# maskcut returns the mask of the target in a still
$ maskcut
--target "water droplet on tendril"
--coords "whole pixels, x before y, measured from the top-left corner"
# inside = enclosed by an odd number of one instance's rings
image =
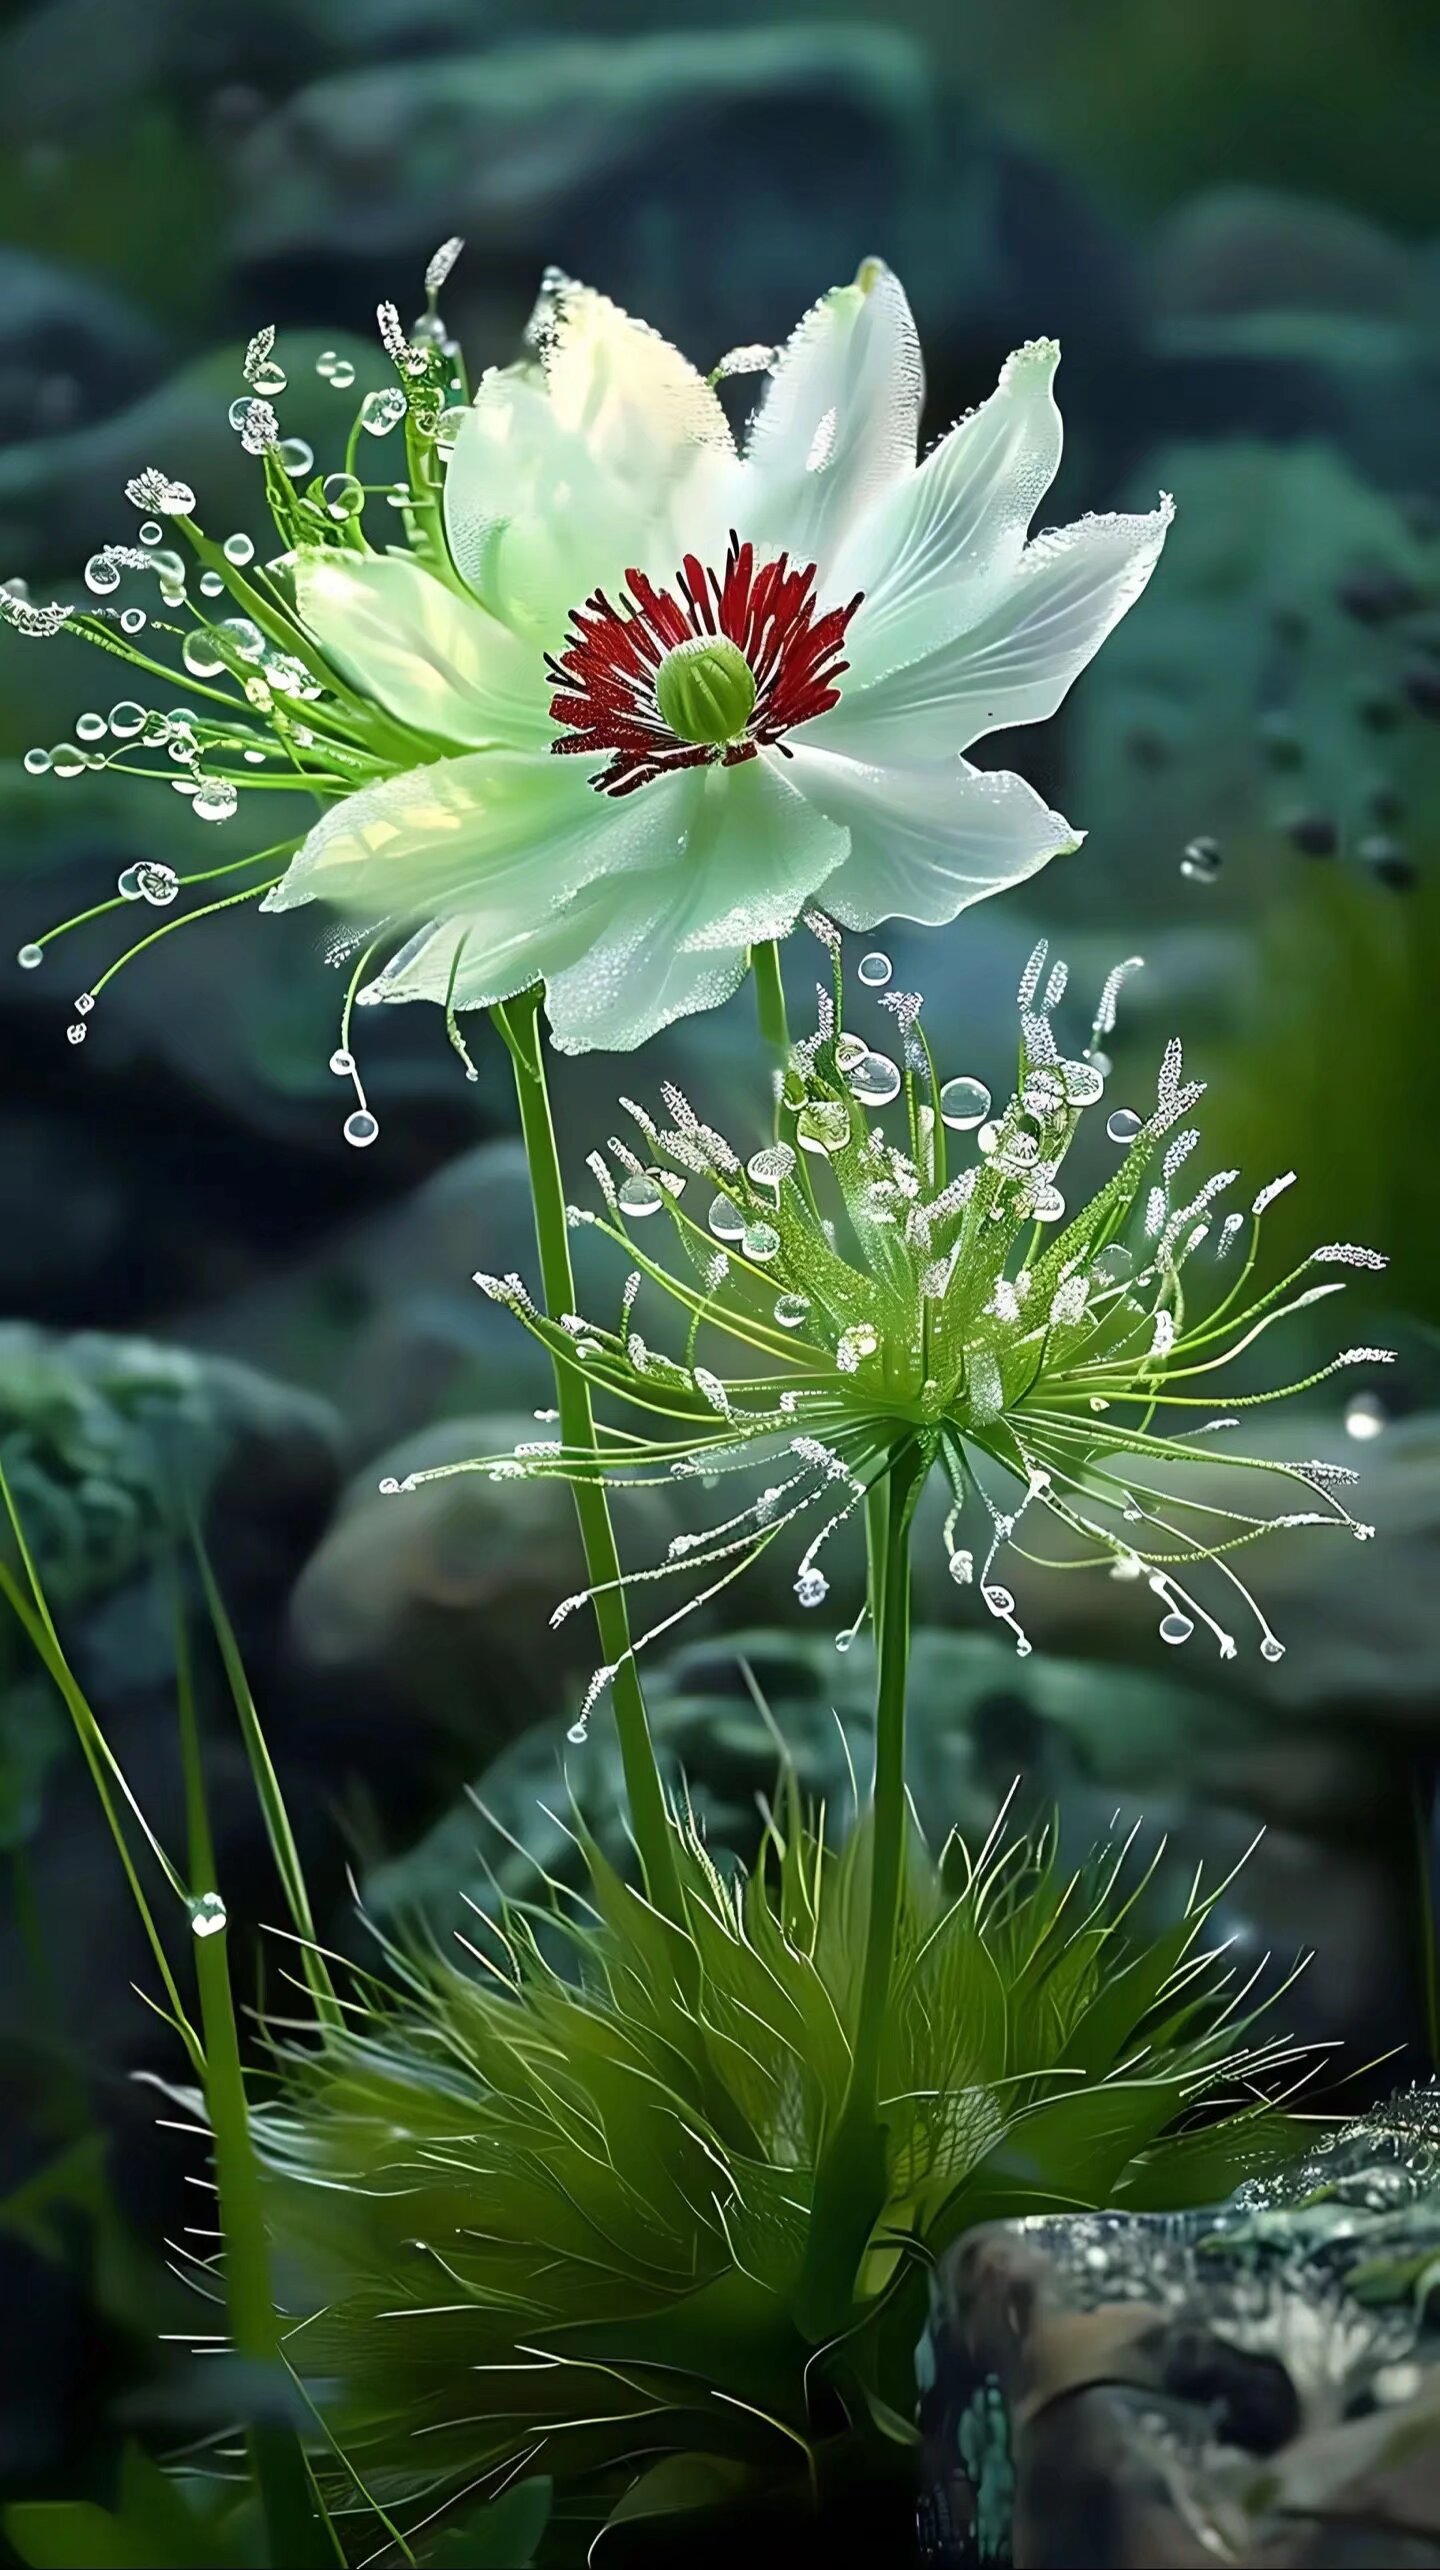
[[[353,1053],[342,1047],[335,1050],[329,1058],[329,1070],[336,1076],[343,1077],[351,1075],[356,1067]]]
[[[342,1129],[344,1138],[348,1143],[357,1148],[369,1147],[377,1138],[379,1131],[379,1121],[369,1109],[357,1108],[346,1119]]]
[[[226,559],[235,567],[243,568],[253,560],[255,549],[252,539],[244,532],[238,531],[226,537],[222,549]]]
[[[197,1938],[206,1939],[224,1931],[228,1923],[228,1915],[223,1901],[217,1892],[208,1892],[191,1900],[188,1905],[191,1930]]]
[[[43,949],[39,944],[31,943],[22,946],[17,955],[17,962],[22,969],[33,970],[43,962]]]
[[[992,1101],[990,1091],[981,1080],[970,1077],[957,1077],[946,1082],[940,1091],[939,1102],[941,1120],[948,1128],[958,1131],[972,1130],[984,1122],[989,1113]]]
[[[168,865],[153,861],[142,861],[134,870],[140,896],[152,906],[167,906],[175,900],[178,892],[178,876]]]
[[[361,402],[359,414],[360,424],[367,432],[378,437],[393,429],[405,415],[407,406],[406,397],[398,387],[385,387],[367,393]]]
[[[328,514],[335,522],[343,523],[358,515],[363,509],[365,495],[363,486],[355,476],[341,472],[327,476],[322,485],[322,498]]]
[[[1126,1108],[1118,1108],[1107,1118],[1106,1131],[1110,1140],[1118,1145],[1129,1145],[1141,1132],[1142,1120],[1136,1111]]]
[[[794,1293],[784,1293],[777,1298],[774,1308],[774,1319],[783,1327],[789,1329],[801,1327],[810,1313],[810,1301],[806,1296]]]
[[[642,1218],[651,1215],[660,1209],[664,1201],[664,1192],[654,1178],[645,1173],[632,1173],[621,1180],[617,1192],[617,1200],[622,1212],[634,1218]]]
[[[878,950],[867,954],[860,961],[857,970],[859,981],[869,988],[884,988],[892,978],[893,966],[889,956]]]
[[[842,1149],[849,1142],[851,1129],[849,1113],[840,1101],[816,1100],[801,1109],[796,1121],[796,1137],[802,1148],[813,1154],[828,1156]]]
[[[228,778],[210,777],[202,780],[198,786],[192,802],[192,809],[199,818],[212,822],[220,822],[232,817],[238,806],[238,790],[234,782]]]
[[[717,1194],[710,1206],[707,1218],[709,1228],[718,1239],[729,1241],[740,1240],[746,1227],[744,1217],[727,1196]]]
[[[1275,1635],[1267,1634],[1262,1638],[1260,1648],[1262,1658],[1272,1664],[1279,1661],[1284,1655],[1285,1647]]]
[[[27,750],[24,755],[23,764],[26,771],[32,775],[39,775],[49,772],[51,765],[51,754],[48,748],[37,746]]]
[[[745,1256],[752,1261],[763,1263],[775,1257],[780,1249],[780,1235],[773,1225],[762,1221],[748,1224],[742,1233],[741,1244]]]
[[[314,450],[304,438],[290,437],[279,441],[275,451],[284,473],[290,478],[298,480],[310,471],[314,463]]]
[[[900,1068],[887,1056],[876,1052],[866,1052],[848,1073],[848,1083],[852,1093],[862,1106],[877,1107],[890,1103],[898,1094],[901,1086]]]
[[[1382,1403],[1374,1393],[1364,1392],[1352,1397],[1345,1407],[1344,1422],[1347,1434],[1355,1441],[1368,1442],[1380,1437],[1388,1424],[1388,1415]]]
[[[1168,1644],[1178,1646],[1190,1638],[1194,1630],[1193,1619],[1178,1610],[1172,1610],[1163,1617],[1159,1627],[1159,1637]]]

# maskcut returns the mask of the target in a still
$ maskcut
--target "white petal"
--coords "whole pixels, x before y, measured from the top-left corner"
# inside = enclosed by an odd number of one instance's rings
[[[862,759],[901,758],[922,763],[941,759],[995,730],[1048,718],[1121,616],[1142,593],[1157,559],[1174,509],[1167,496],[1151,515],[1092,516],[1041,536],[1025,549],[1016,572],[973,624],[940,648],[858,688],[847,679],[841,703],[806,733],[825,744]]]
[[[437,740],[469,745],[539,743],[551,730],[547,709],[550,690],[540,653],[405,554],[336,557],[334,553],[300,555],[295,574],[299,614],[339,673],[402,723]]]
[[[899,479],[863,517],[840,552],[831,581],[836,596],[865,595],[846,637],[852,686],[948,641],[960,628],[973,624],[999,583],[1019,565],[1030,520],[1058,470],[1062,444],[1061,418],[1051,389],[1060,351],[1054,340],[1040,340],[1022,347],[1007,358],[994,393],[934,447],[917,472]]]
[[[548,979],[547,1007],[558,1048],[630,1050],[679,1016],[718,1005],[738,985],[751,943],[788,933],[800,911],[846,856],[846,833],[763,758],[731,769],[691,770],[682,862],[666,874],[633,874],[604,931],[581,961]],[[633,799],[640,803],[656,789],[646,786]]]
[[[606,297],[572,280],[560,279],[542,299],[539,340],[549,398],[557,426],[578,436],[619,486],[650,504],[685,476],[706,451],[728,459],[735,452],[729,426],[716,393],[685,358],[649,326],[630,317]]]
[[[739,530],[759,543],[784,546],[797,562],[817,561],[825,572],[859,516],[914,468],[924,374],[913,318],[899,281],[879,261],[865,262],[852,286],[835,289],[812,308],[789,340],[749,433],[736,506]]]
[[[538,753],[476,752],[415,769],[344,799],[321,817],[263,906],[278,911],[321,898],[356,916],[432,919],[466,913],[491,922],[498,937],[515,921],[537,926],[577,892],[600,876],[673,859],[682,842],[681,799],[674,781],[663,779],[621,802],[593,791],[587,780],[593,762]]]
[[[562,279],[542,303],[541,362],[487,375],[459,435],[447,472],[445,506],[451,557],[470,588],[497,616],[553,649],[572,609],[596,587],[617,585],[632,564],[668,583],[686,549],[714,552],[734,514],[730,493],[738,469],[728,423],[714,391],[668,343],[597,293]]]
[[[409,939],[357,996],[365,1004],[425,1000],[460,1011],[494,1005],[571,964],[589,948],[613,904],[613,889],[603,881],[587,887],[551,917],[537,920],[534,904],[520,914],[467,913],[428,924]]]
[[[892,916],[942,926],[968,906],[1035,873],[1051,856],[1077,847],[1082,837],[1014,773],[977,771],[961,759],[925,766],[877,766],[797,743],[791,769],[801,790],[832,820],[850,831],[850,855],[824,886],[823,907],[844,926],[869,929]]]

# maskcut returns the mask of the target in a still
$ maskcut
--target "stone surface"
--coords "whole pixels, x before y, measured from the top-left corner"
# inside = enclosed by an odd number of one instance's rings
[[[1250,2182],[1222,2209],[1179,2216],[1053,2215],[977,2228],[947,2253],[933,2283],[931,2320],[919,2352],[920,2415],[925,2445],[922,2557],[937,2570],[1012,2563],[1025,2570],[1155,2570],[1223,2561],[1257,2570],[1373,2570],[1440,2563],[1440,2091],[1404,2091],[1363,2119],[1331,2132],[1285,2177]]]

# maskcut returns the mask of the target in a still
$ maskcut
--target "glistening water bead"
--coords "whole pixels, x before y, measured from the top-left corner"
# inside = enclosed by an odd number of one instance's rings
[[[880,1107],[890,1103],[898,1095],[901,1085],[900,1069],[888,1056],[875,1052],[867,1052],[848,1074],[848,1084],[858,1103],[868,1107]]]
[[[1344,1426],[1351,1440],[1369,1442],[1381,1437],[1388,1423],[1388,1415],[1381,1401],[1373,1393],[1364,1392],[1354,1395],[1344,1409]]]
[[[859,981],[868,988],[883,988],[891,981],[893,966],[889,956],[877,950],[866,954],[861,960],[857,969]]]
[[[991,1092],[982,1081],[970,1077],[957,1077],[946,1082],[940,1091],[939,1105],[942,1124],[953,1130],[970,1131],[981,1125],[989,1115],[992,1103]]]
[[[622,1212],[633,1218],[643,1218],[659,1211],[664,1201],[664,1192],[654,1179],[644,1173],[633,1173],[621,1179],[617,1191],[617,1201]]]
[[[344,1138],[349,1144],[357,1148],[369,1147],[377,1138],[379,1131],[378,1119],[367,1108],[357,1108],[346,1119],[342,1129]]]
[[[407,407],[406,395],[396,387],[385,387],[367,393],[361,402],[359,416],[360,426],[372,435],[379,437],[389,432],[404,418]]]
[[[188,1905],[190,1923],[193,1934],[199,1939],[207,1939],[224,1931],[228,1923],[228,1915],[224,1902],[217,1892],[208,1892],[192,1899]]]
[[[1142,1119],[1133,1109],[1119,1108],[1112,1112],[1107,1120],[1106,1131],[1110,1141],[1121,1146],[1127,1146],[1136,1139],[1141,1129]]]
[[[1202,883],[1214,883],[1221,871],[1222,857],[1219,845],[1213,837],[1201,836],[1193,839],[1187,844],[1180,862],[1180,871],[1187,880]]]
[[[355,1067],[355,1060],[353,1054],[342,1046],[331,1053],[328,1066],[331,1073],[340,1077],[346,1077],[353,1074]]]
[[[1163,1617],[1159,1626],[1159,1636],[1168,1645],[1177,1646],[1187,1641],[1195,1630],[1192,1618],[1177,1610],[1172,1610]]]

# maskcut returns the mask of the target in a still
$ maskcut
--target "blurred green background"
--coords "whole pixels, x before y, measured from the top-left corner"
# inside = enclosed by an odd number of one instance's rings
[[[0,24],[0,575],[65,598],[94,547],[128,531],[120,484],[150,461],[191,480],[213,531],[254,523],[254,473],[225,420],[244,340],[274,321],[292,380],[284,423],[327,457],[350,413],[313,362],[328,347],[372,368],[376,299],[416,309],[424,260],[446,234],[467,237],[445,308],[475,367],[510,357],[547,261],[578,271],[711,364],[732,343],[772,339],[872,250],[905,278],[928,354],[930,434],[984,395],[1018,340],[1060,336],[1067,453],[1047,517],[1176,494],[1177,522],[1154,584],[1049,729],[992,743],[1090,833],[1082,854],[945,933],[892,940],[948,1069],[1005,1076],[1017,972],[1037,932],[1058,938],[1086,995],[1116,957],[1143,953],[1116,1047],[1116,1098],[1177,1030],[1209,1082],[1205,1164],[1303,1176],[1273,1216],[1272,1254],[1358,1236],[1394,1262],[1347,1305],[1344,1339],[1393,1341],[1400,1358],[1273,1425],[1284,1449],[1362,1463],[1379,1542],[1353,1557],[1280,1540],[1257,1573],[1290,1652],[1276,1670],[1160,1656],[1132,1592],[1100,1581],[1025,1600],[1040,1650],[1024,1667],[966,1621],[936,1544],[921,1575],[915,1757],[924,1806],[981,1828],[1017,1771],[1082,1847],[1120,1805],[1178,1841],[1177,1877],[1267,1835],[1225,1905],[1242,1959],[1320,1957],[1285,2004],[1303,2036],[1336,2044],[1347,2096],[1427,2064],[1424,1905],[1440,1695],[1436,1360],[1440,1243],[1433,1119],[1440,1078],[1440,19],[1418,0],[1216,0],[793,6],[518,6],[507,0],[12,0]],[[106,897],[127,862],[187,858],[194,824],[179,797],[21,768],[123,688],[79,644],[5,641],[0,694],[0,1434],[74,1658],[158,1822],[175,1814],[163,1496],[179,1472],[205,1490],[211,1537],[333,1935],[357,1945],[346,1867],[383,1914],[417,1898],[448,1935],[462,1889],[487,1897],[469,1783],[524,1829],[554,1796],[563,1729],[589,1663],[580,1618],[550,1635],[549,1606],[578,1582],[564,1494],[453,1482],[387,1512],[378,1478],[522,1433],[547,1388],[533,1348],[467,1283],[473,1269],[528,1266],[527,1203],[498,1047],[482,1034],[469,1086],[428,1010],[363,1029],[379,1145],[347,1152],[329,1059],[341,991],[307,919],[232,914],[154,948],[108,989],[75,1048],[69,1004],[117,949],[107,920],[22,974],[8,958],[41,929]],[[156,2340],[193,2316],[159,2244],[193,2218],[193,2154],[133,2075],[176,2066],[132,1986],[142,1959],[84,1778],[16,1636],[0,1635],[0,2296],[25,2317],[0,2360],[0,2496],[101,2487],[127,2428],[170,2448],[207,2424],[193,2369]],[[657,1676],[656,1704],[719,1840],[744,1843],[774,1760],[725,1624],[711,1621]],[[739,1597],[749,1659],[817,1792],[836,1782],[835,1706],[863,1754],[865,1668],[798,1614],[783,1567]],[[746,994],[633,1064],[561,1066],[560,1107],[574,1161],[607,1130],[613,1091],[678,1075],[738,1134],[763,1119]],[[275,1915],[239,1758],[220,1772],[232,1917]],[[613,1761],[598,1728],[574,1788],[613,1817]],[[814,972],[802,938],[787,959],[797,1015]],[[1219,868],[1181,870],[1197,836],[1217,843]],[[621,1533],[653,1557],[638,1499]]]

